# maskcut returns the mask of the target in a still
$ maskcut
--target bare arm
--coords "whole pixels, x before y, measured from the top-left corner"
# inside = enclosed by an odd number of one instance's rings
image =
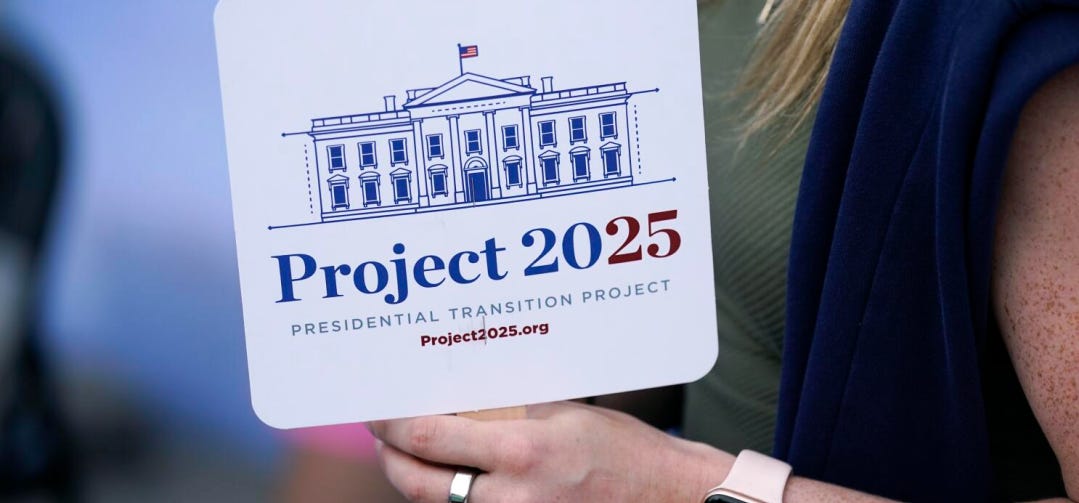
[[[1024,110],[1009,159],[996,236],[993,301],[1007,346],[1026,396],[1060,463],[1068,493],[1072,500],[1079,500],[1079,69],[1078,65],[1056,77],[1038,92]]]

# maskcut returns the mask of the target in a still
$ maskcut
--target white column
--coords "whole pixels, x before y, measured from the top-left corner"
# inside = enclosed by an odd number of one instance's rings
[[[427,175],[427,159],[425,142],[422,126],[422,119],[417,119],[412,122],[413,128],[413,147],[414,155],[412,165],[416,167],[413,171],[416,178],[415,184],[418,188],[417,197],[417,201],[421,207],[425,207],[429,206],[429,192],[428,187],[429,179]]]
[[[459,131],[459,117],[455,115],[447,116],[449,124],[449,144],[451,159],[451,164],[448,175],[450,179],[451,189],[454,192],[455,202],[460,203],[465,201],[463,189],[464,189],[464,178],[462,160],[462,154],[460,150]]]
[[[518,139],[523,147],[523,168],[526,179],[526,191],[529,195],[537,193],[537,178],[535,158],[535,154],[533,146],[533,135],[531,122],[530,107],[521,107],[521,125]]]
[[[487,161],[489,165],[490,173],[493,174],[491,192],[493,198],[497,199],[502,197],[501,169],[499,157],[499,149],[495,127],[497,127],[494,118],[495,112],[491,111],[485,111],[484,115],[487,133],[487,143],[488,147],[487,156]]]

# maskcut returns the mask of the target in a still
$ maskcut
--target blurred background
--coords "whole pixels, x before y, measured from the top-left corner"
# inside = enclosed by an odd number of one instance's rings
[[[261,424],[250,408],[212,17],[215,0],[1,0],[0,5],[0,112],[3,226],[0,241],[0,501],[394,501],[371,469],[368,440],[355,433],[360,427],[304,435],[284,434]]]

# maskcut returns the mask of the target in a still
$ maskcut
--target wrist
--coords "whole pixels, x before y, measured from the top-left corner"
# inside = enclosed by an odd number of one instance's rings
[[[662,472],[667,474],[657,479],[666,481],[666,489],[660,492],[659,501],[698,501],[710,488],[714,487],[717,481],[725,478],[735,460],[735,456],[707,445],[682,439],[672,438],[675,445],[673,454],[677,459],[663,461]]]

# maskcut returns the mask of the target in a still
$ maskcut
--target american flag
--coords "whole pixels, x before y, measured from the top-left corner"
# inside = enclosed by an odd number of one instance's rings
[[[459,46],[459,55],[461,59],[473,58],[478,57],[478,45],[470,45],[468,46]]]

